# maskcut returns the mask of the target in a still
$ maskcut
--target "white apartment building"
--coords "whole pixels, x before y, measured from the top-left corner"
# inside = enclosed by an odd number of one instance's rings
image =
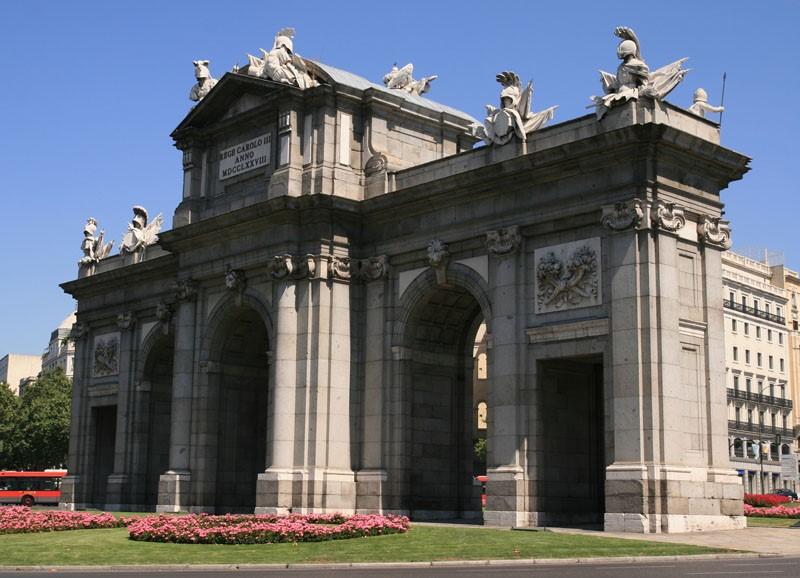
[[[43,371],[50,371],[60,367],[63,370],[67,377],[72,378],[75,352],[74,341],[70,340],[69,337],[72,327],[76,320],[74,311],[62,321],[56,329],[52,331],[48,347],[42,355],[41,365]]]
[[[786,320],[788,298],[785,290],[772,282],[773,272],[769,265],[727,250],[722,259],[723,278],[729,432],[729,446],[732,465],[741,474],[746,492],[762,493],[785,487],[796,489],[796,480],[782,474],[781,455],[791,456],[797,450],[793,434],[793,405],[789,367],[789,343]]]

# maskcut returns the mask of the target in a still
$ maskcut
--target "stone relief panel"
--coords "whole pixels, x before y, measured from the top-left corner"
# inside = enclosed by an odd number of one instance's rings
[[[120,338],[119,333],[114,333],[96,336],[94,340],[92,372],[92,377],[105,377],[119,374],[119,350]]]
[[[535,268],[536,304],[535,310],[537,314],[555,312],[598,305],[602,304],[601,275],[602,266],[601,255],[601,242],[599,237],[556,245],[537,249],[534,253]]]

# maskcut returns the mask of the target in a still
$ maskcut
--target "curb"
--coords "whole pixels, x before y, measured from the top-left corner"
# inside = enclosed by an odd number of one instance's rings
[[[707,554],[680,556],[635,556],[623,557],[528,559],[468,560],[383,563],[355,562],[351,563],[325,564],[302,563],[268,564],[150,565],[63,566],[0,566],[0,572],[45,572],[50,571],[83,573],[124,571],[155,572],[170,571],[174,572],[191,571],[246,571],[296,569],[308,570],[313,569],[327,570],[336,569],[385,569],[392,568],[399,569],[439,567],[519,566],[551,566],[595,564],[600,565],[646,563],[660,561],[678,561],[744,559],[783,558],[783,554],[774,554],[741,552],[729,554]]]

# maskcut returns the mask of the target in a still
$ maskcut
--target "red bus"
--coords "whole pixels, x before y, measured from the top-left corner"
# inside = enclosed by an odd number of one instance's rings
[[[60,488],[62,479],[67,473],[63,470],[55,470],[51,471],[0,471],[0,504],[19,504],[30,507],[35,504],[58,504],[60,496]]]

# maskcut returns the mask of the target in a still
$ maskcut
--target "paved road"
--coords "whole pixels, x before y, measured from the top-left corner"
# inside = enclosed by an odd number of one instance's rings
[[[94,578],[132,578],[140,576],[187,578],[219,578],[226,575],[235,574],[246,576],[273,578],[285,576],[289,578],[442,578],[454,576],[475,577],[589,578],[625,578],[726,577],[745,578],[750,577],[781,578],[800,577],[800,557],[748,558],[714,560],[672,560],[625,563],[610,561],[599,563],[539,565],[495,565],[435,567],[421,566],[402,568],[309,568],[265,570],[261,569],[232,569],[225,571],[200,571],[190,570],[149,572],[143,569],[135,571],[26,571],[0,572],[0,576],[17,576],[28,578],[74,577],[84,575]]]

